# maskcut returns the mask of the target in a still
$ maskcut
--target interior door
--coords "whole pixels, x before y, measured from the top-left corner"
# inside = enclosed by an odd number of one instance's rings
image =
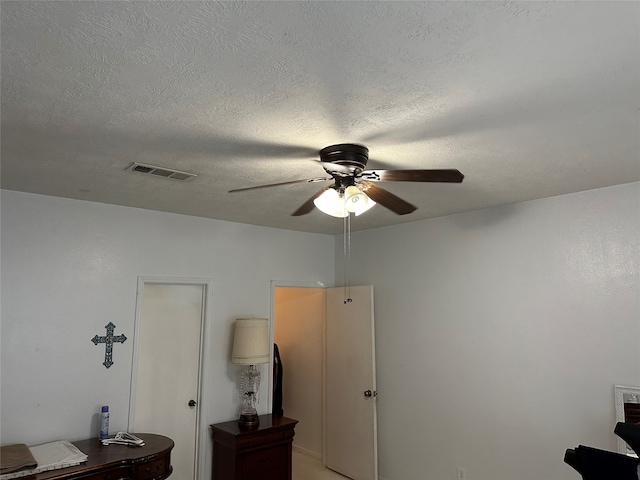
[[[174,440],[175,446],[172,452],[173,477],[186,480],[193,480],[195,476],[198,447],[198,413],[201,354],[205,292],[205,285],[181,284],[154,284],[144,283],[136,328],[135,380],[132,396],[135,400],[130,431],[162,434]]]
[[[377,439],[376,396],[373,300],[373,286],[350,287],[351,302],[345,302],[345,292],[343,287],[327,289],[326,302],[325,408],[324,463],[327,467],[355,480],[377,480]]]

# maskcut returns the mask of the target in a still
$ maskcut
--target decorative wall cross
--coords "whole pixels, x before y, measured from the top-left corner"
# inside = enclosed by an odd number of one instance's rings
[[[96,345],[99,343],[106,343],[105,354],[105,360],[103,364],[107,369],[113,364],[112,357],[112,351],[114,342],[120,343],[124,343],[127,339],[125,335],[113,336],[115,325],[110,321],[105,327],[107,332],[107,336],[100,336],[96,335],[91,341]]]

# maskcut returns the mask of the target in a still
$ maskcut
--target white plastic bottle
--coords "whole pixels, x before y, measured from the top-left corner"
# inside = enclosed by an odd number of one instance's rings
[[[100,421],[100,436],[99,434],[100,439],[104,439],[108,438],[109,434],[108,430],[109,430],[109,406],[102,406]]]

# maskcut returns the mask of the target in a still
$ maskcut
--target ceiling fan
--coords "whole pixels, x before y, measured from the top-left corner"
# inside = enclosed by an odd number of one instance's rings
[[[293,212],[292,216],[304,215],[312,211],[315,206],[327,214],[338,217],[346,217],[350,211],[358,215],[378,203],[399,215],[405,215],[414,211],[418,208],[379,186],[376,182],[432,182],[461,183],[465,175],[456,169],[383,170],[365,170],[368,160],[369,149],[359,144],[337,144],[325,147],[319,151],[321,165],[330,176],[310,178],[229,190],[229,193],[299,183],[310,183],[334,180],[333,184],[325,186]]]

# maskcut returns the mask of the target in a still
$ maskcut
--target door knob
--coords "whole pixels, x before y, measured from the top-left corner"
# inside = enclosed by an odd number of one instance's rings
[[[191,399],[188,403],[189,406],[192,407],[196,406],[196,404],[197,404],[195,400]]]
[[[377,391],[366,390],[364,393],[365,398],[371,398],[372,396],[375,397],[377,396]]]

